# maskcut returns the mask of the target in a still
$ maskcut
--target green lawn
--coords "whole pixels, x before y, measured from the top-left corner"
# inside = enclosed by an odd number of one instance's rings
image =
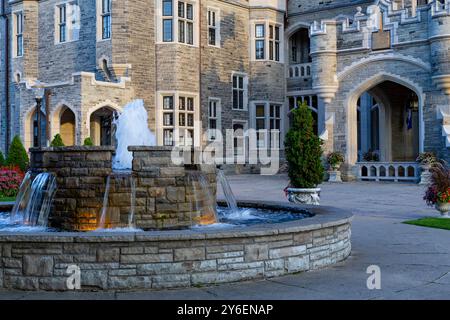
[[[15,197],[0,197],[0,202],[13,202],[15,201]]]
[[[404,222],[406,224],[407,224],[426,227],[432,228],[436,228],[441,229],[450,230],[450,219],[440,218],[424,218],[422,219]]]

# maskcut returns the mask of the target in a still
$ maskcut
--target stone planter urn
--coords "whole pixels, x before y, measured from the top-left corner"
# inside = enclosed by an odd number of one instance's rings
[[[449,214],[450,210],[450,203],[436,203],[435,208],[440,212],[442,217],[445,218],[450,218]]]
[[[420,185],[429,185],[430,183],[431,174],[430,170],[432,166],[429,164],[421,164],[421,176]]]
[[[329,179],[328,177],[328,182],[335,183],[340,183],[344,182],[342,181],[340,169],[342,164],[340,163],[334,165],[330,165],[330,170],[328,171]]]
[[[320,205],[320,195],[321,189],[319,188],[304,189],[300,188],[288,188],[286,189],[288,200],[291,202],[296,204],[311,205]]]

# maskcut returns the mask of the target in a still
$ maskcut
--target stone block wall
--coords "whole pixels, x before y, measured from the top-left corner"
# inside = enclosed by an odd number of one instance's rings
[[[35,175],[41,172],[50,172],[54,173],[57,179],[57,191],[54,201],[54,205],[49,220],[49,226],[63,230],[78,231],[96,230],[97,226],[97,220],[102,208],[106,179],[112,172],[112,160],[114,149],[113,147],[65,147],[63,148],[53,148],[31,149],[31,166],[32,170]]]
[[[137,228],[148,229],[162,229],[187,228],[193,224],[206,224],[214,222],[214,212],[210,209],[216,206],[216,171],[215,166],[174,164],[171,159],[172,148],[164,147],[129,147],[134,154],[133,171],[128,173],[113,173],[112,166],[114,147],[64,147],[62,148],[53,148],[31,149],[31,167],[34,175],[44,172],[51,172],[55,174],[58,188],[49,222],[50,227],[71,231],[88,231],[97,229],[100,222],[108,176],[111,180],[118,179],[118,175],[131,175],[135,182],[135,224]],[[116,188],[111,182],[110,195],[108,205],[110,211],[106,227],[115,226],[119,223],[126,224],[131,210],[131,193],[130,186],[126,186],[127,190]],[[200,191],[199,175],[203,175],[207,194]]]
[[[104,290],[112,291],[156,289],[208,285],[273,277],[327,267],[344,260],[351,254],[351,242],[350,215],[334,212],[321,217],[315,217],[295,222],[287,227],[277,226],[263,229],[255,227],[237,231],[220,232],[214,231],[204,233],[189,231],[184,232],[170,231],[164,234],[142,233],[79,235],[70,234],[38,235],[0,235],[0,288],[20,290],[43,291],[69,291],[67,284],[68,277],[73,274],[68,268],[78,267],[81,273],[81,291],[91,291]]]

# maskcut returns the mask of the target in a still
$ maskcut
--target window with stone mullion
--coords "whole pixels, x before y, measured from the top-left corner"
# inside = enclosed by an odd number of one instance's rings
[[[59,42],[66,42],[66,37],[67,33],[66,31],[67,23],[66,25],[67,11],[66,4],[64,4],[59,7]]]
[[[22,56],[23,54],[23,13],[21,12],[17,13],[16,13],[15,19],[16,17],[16,55],[18,56]]]

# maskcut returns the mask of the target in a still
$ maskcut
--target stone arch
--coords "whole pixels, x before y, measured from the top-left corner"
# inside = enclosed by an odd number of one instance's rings
[[[85,121],[85,129],[86,135],[85,133],[84,138],[91,137],[93,137],[92,136],[94,132],[91,132],[91,119],[93,114],[101,110],[102,109],[109,109],[112,113],[117,112],[120,113],[124,109],[117,104],[109,100],[106,100],[90,108],[86,114]]]
[[[61,125],[61,118],[66,111],[70,111],[73,115],[74,119],[73,124],[74,128],[73,137],[73,141],[64,136],[63,139],[64,142],[67,146],[79,144],[78,137],[78,133],[77,135],[78,130],[79,118],[78,114],[72,106],[64,101],[59,102],[56,107],[50,114],[49,120],[50,122],[50,138],[52,139],[57,134],[63,135]],[[63,132],[64,131],[69,128],[63,128]],[[67,118],[66,120],[63,122],[67,122]]]
[[[358,149],[357,142],[357,111],[356,106],[358,98],[365,92],[369,91],[378,85],[386,81],[390,81],[401,85],[411,90],[416,93],[419,99],[419,151],[422,152],[424,148],[424,129],[423,110],[425,98],[425,95],[421,86],[415,82],[403,76],[385,72],[380,72],[363,81],[347,95],[344,104],[346,111],[346,158],[349,165],[354,165],[357,161],[357,153]]]

